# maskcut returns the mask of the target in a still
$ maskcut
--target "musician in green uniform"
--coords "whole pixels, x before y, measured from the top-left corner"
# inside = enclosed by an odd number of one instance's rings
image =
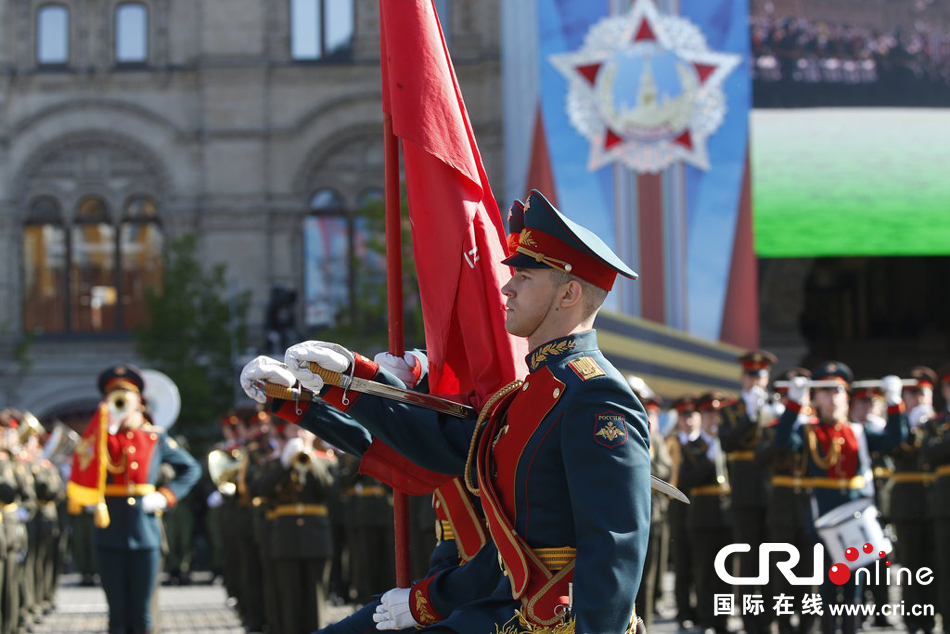
[[[194,554],[195,504],[195,496],[198,492],[197,486],[183,499],[173,507],[164,513],[162,519],[168,542],[168,553],[166,559],[165,566],[168,573],[168,580],[171,585],[189,585],[191,581],[190,571]],[[175,440],[184,450],[189,450],[188,443],[184,436],[178,436]]]
[[[931,513],[932,536],[935,548],[931,566],[935,571],[935,579],[936,611],[942,616],[944,632],[950,623],[950,539],[947,538],[950,533],[950,366],[940,368],[940,387],[944,405],[940,412],[928,423],[921,446],[924,461],[928,464],[934,475],[930,488],[929,506]]]
[[[699,625],[707,632],[713,631],[717,634],[729,632],[726,615],[714,613],[714,595],[729,593],[729,588],[715,572],[714,560],[719,551],[731,542],[730,491],[726,460],[718,439],[719,411],[726,400],[725,393],[709,392],[696,398],[696,408],[701,420],[699,434],[691,438],[683,447],[683,461],[680,467],[679,486],[688,492],[691,502],[687,514],[687,531],[693,550],[693,575],[695,580]]]
[[[0,518],[0,567],[2,571],[0,577],[0,634],[11,634],[17,631],[19,624],[19,580],[18,571],[22,568],[16,564],[20,551],[20,545],[23,528],[13,507],[19,497],[19,486],[15,471],[15,463],[11,458],[11,449],[15,446],[19,412],[10,409],[0,412]]]
[[[928,422],[936,416],[933,407],[933,390],[938,381],[935,371],[925,366],[917,366],[901,374],[903,378],[917,383],[904,386],[903,398],[908,420],[908,435],[899,447],[890,452],[894,465],[893,474],[884,492],[890,519],[896,534],[896,559],[913,572],[932,565],[935,542],[931,527],[932,520],[928,502],[929,490],[933,477],[932,467],[921,450]],[[935,584],[912,583],[901,586],[903,601],[908,605],[933,605],[937,600]],[[908,609],[901,617],[908,632],[931,633],[935,626],[933,615],[917,615]],[[937,569],[937,576],[947,573]]]
[[[886,424],[883,414],[885,405],[883,391],[880,387],[869,386],[854,388],[851,398],[851,420],[870,429],[881,430]],[[890,522],[890,497],[887,492],[894,469],[893,459],[888,453],[874,452],[871,456],[872,471],[874,482],[874,500],[879,512],[878,522],[885,528]],[[881,584],[870,584],[865,591],[865,595],[870,595],[875,605],[883,605],[889,601],[888,586]],[[890,617],[879,611],[872,619],[875,627],[891,627]]]
[[[722,449],[726,452],[730,477],[733,542],[750,544],[751,550],[739,555],[740,574],[746,578],[757,575],[759,545],[766,541],[766,489],[767,481],[765,468],[755,460],[755,450],[761,439],[761,429],[770,399],[767,391],[771,368],[778,359],[768,351],[756,350],[747,352],[738,358],[742,368],[741,381],[742,389],[740,397],[725,406],[721,412],[722,423],[719,432]],[[744,613],[743,618],[746,634],[759,634],[769,628],[766,614],[756,615]],[[769,589],[755,586],[744,586],[739,589],[739,598],[749,594],[770,595]]]
[[[681,632],[692,630],[697,620],[697,609],[693,600],[693,592],[695,588],[693,569],[694,547],[689,538],[687,527],[688,505],[671,504],[669,508],[670,542],[674,575],[674,593],[677,611],[676,619]],[[701,419],[695,407],[696,395],[683,395],[673,401],[671,405],[677,417],[676,425],[667,438],[667,446],[673,462],[673,475],[671,483],[679,487],[681,470],[684,460],[684,447],[699,436],[701,428]]]
[[[814,545],[813,527],[811,529],[810,496],[801,481],[804,474],[804,461],[801,455],[777,445],[774,441],[778,417],[784,413],[784,405],[776,402],[773,406],[773,414],[762,428],[761,439],[755,450],[756,461],[767,472],[766,507],[767,541],[794,545],[801,553],[808,553]],[[777,619],[779,634],[805,634],[812,631],[814,624],[813,614],[800,614],[797,630],[789,614],[777,614]],[[792,596],[799,592],[814,593],[814,588],[792,586],[773,564],[770,568],[770,591],[775,595],[783,594]],[[804,368],[796,367],[788,370],[778,377],[782,383],[797,377],[811,378],[811,372]],[[802,557],[794,570],[801,578],[812,574],[810,558]],[[802,395],[803,411],[810,411],[809,392]],[[807,415],[800,415],[795,424],[796,427],[809,422]],[[777,387],[775,391],[782,399],[786,395],[787,387]],[[773,605],[765,605],[766,611],[774,613]]]
[[[662,572],[665,567],[663,563],[667,560],[669,534],[667,521],[670,501],[666,495],[654,491],[651,498],[651,524],[650,535],[643,575],[636,602],[637,613],[641,616],[645,627],[649,632],[656,610],[656,597],[662,594]],[[640,377],[630,376],[627,381],[646,410],[650,429],[651,475],[666,481],[671,479],[673,468],[673,462],[660,429],[660,413],[662,401]]]
[[[326,622],[326,593],[332,549],[331,535],[327,504],[333,482],[331,469],[335,459],[332,453],[315,449],[313,435],[291,424],[286,426],[284,434],[286,438],[280,450],[280,457],[265,464],[251,485],[254,490],[267,497],[268,551],[274,569],[279,615],[279,631],[288,634],[308,634],[324,626]]]

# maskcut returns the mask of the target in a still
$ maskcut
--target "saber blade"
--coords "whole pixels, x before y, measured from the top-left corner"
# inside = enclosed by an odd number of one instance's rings
[[[690,504],[688,497],[676,487],[669,483],[651,474],[651,489],[666,495],[671,498],[686,504]]]

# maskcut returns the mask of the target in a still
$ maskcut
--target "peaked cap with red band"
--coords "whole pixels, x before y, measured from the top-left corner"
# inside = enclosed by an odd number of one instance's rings
[[[884,396],[883,390],[879,387],[862,387],[853,389],[852,396],[852,400],[869,399],[873,399],[877,398],[883,400]]]
[[[696,410],[701,412],[706,411],[717,411],[726,405],[728,398],[726,394],[720,391],[711,391],[698,396],[695,403]]]
[[[753,374],[764,370],[768,371],[777,361],[777,357],[773,354],[767,351],[761,350],[753,350],[745,353],[737,358],[745,372]]]
[[[537,190],[532,191],[524,207],[524,228],[520,231],[514,253],[502,263],[515,268],[543,268],[548,267],[567,272],[606,290],[611,290],[618,273],[632,279],[638,277],[597,235],[564,216]]]
[[[916,366],[905,372],[906,378],[917,379],[917,385],[904,388],[912,391],[926,388],[933,389],[938,383],[938,377],[936,372],[932,369],[926,366]]]
[[[507,248],[509,256],[515,256],[520,242],[520,237],[521,233],[524,229],[524,205],[521,201],[516,199],[513,202],[509,210],[507,221],[508,225]]]
[[[676,399],[672,403],[672,408],[676,411],[682,413],[690,413],[696,411],[696,405],[697,397],[694,395],[683,395]]]
[[[144,379],[141,370],[135,366],[130,364],[124,364],[111,367],[101,373],[98,378],[98,388],[104,396],[114,389],[123,389],[135,391],[141,394],[144,390]]]
[[[816,381],[827,380],[836,380],[842,384],[842,386],[847,387],[853,382],[853,373],[849,366],[841,362],[835,361],[827,361],[816,368],[812,373],[812,380]]]

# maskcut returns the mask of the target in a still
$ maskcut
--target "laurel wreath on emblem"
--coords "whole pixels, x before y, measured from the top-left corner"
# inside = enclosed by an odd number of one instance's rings
[[[538,365],[544,361],[550,356],[557,356],[571,350],[576,346],[576,342],[569,340],[565,340],[559,342],[546,344],[533,353],[531,361],[532,369],[536,369]]]

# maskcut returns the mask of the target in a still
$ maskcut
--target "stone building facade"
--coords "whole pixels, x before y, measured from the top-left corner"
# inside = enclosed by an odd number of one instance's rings
[[[41,417],[84,408],[97,399],[94,376],[108,364],[134,359],[129,329],[141,317],[142,290],[160,279],[160,252],[170,239],[190,232],[197,235],[204,264],[225,263],[234,288],[252,290],[251,333],[257,342],[272,287],[295,288],[303,301],[306,265],[304,227],[316,214],[344,214],[379,191],[383,177],[380,96],[378,2],[369,0],[0,0],[0,404],[28,409]],[[499,0],[450,0],[437,3],[489,177],[498,184],[503,180]],[[296,302],[298,324],[308,319],[306,301]],[[25,333],[39,333],[23,347]]]

